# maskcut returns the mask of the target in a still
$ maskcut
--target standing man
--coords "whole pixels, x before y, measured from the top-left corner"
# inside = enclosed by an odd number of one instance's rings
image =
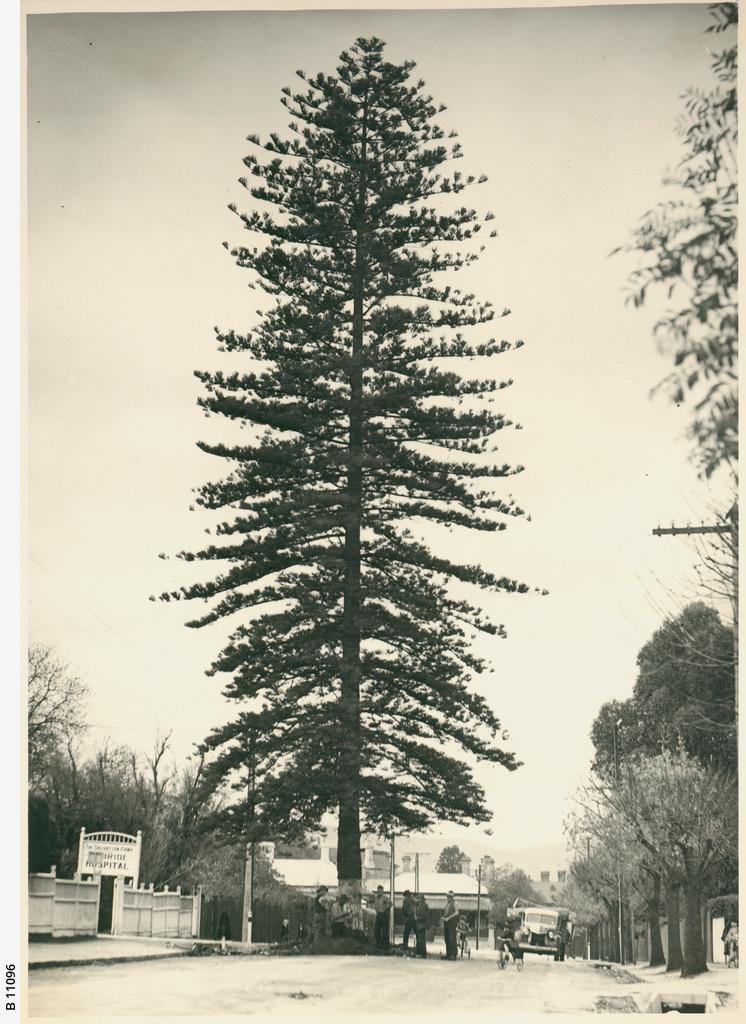
[[[422,958],[427,958],[427,951],[426,947],[427,935],[427,930],[429,919],[429,907],[423,894],[416,895],[415,916],[416,956]]]
[[[327,913],[329,902],[327,895],[329,889],[325,886],[321,885],[317,889],[313,904],[314,941],[318,941],[322,937],[326,936],[326,930]]]
[[[331,934],[332,938],[342,938],[345,936],[346,926],[350,923],[352,914],[347,908],[347,898],[345,894],[340,892],[336,900],[331,907]]]
[[[410,933],[414,933],[416,939],[415,900],[411,893],[408,889],[404,891],[402,906],[402,911],[404,923],[403,942],[402,944],[404,949],[408,950],[408,942]]]
[[[453,892],[449,890],[443,917],[446,952],[445,957],[449,960],[457,960],[457,925],[459,913],[455,901]]]
[[[391,902],[389,898],[385,893],[382,885],[378,885],[376,894],[374,900],[374,908],[376,916],[374,937],[376,946],[381,949],[389,949],[389,914],[391,906]]]

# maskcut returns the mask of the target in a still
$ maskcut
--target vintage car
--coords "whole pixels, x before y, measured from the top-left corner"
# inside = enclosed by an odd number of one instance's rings
[[[518,944],[521,951],[553,956],[555,960],[564,961],[566,948],[571,941],[574,928],[574,915],[568,909],[564,908],[535,905],[516,905],[522,902],[517,900],[513,906],[507,909],[507,915],[510,926],[521,927],[522,939]]]

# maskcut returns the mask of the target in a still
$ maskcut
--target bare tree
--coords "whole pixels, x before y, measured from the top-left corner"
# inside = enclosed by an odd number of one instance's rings
[[[682,748],[676,754],[666,751],[653,758],[641,758],[625,764],[621,783],[613,786],[604,782],[592,783],[598,794],[614,814],[623,818],[633,830],[638,842],[650,856],[651,862],[659,864],[664,878],[678,878],[684,893],[686,910],[682,977],[690,977],[707,971],[701,928],[701,909],[703,898],[712,895],[723,867],[736,862],[738,823],[736,778],[732,773],[706,768]]]
[[[40,777],[51,752],[62,746],[70,751],[74,746],[75,735],[85,728],[84,706],[89,690],[70,667],[58,657],[52,647],[32,640],[28,652],[28,742],[29,776],[32,782]]]

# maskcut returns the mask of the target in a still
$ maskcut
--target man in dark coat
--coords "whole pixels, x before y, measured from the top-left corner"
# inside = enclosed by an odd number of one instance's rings
[[[427,950],[426,946],[427,938],[427,929],[429,921],[429,908],[424,895],[418,894],[416,898],[415,915],[416,941],[416,957],[427,958]]]
[[[449,891],[443,916],[444,932],[446,951],[445,955],[446,959],[453,960],[457,960],[457,925],[459,914],[455,901],[453,892]]]
[[[318,887],[313,903],[314,939],[316,941],[325,936],[327,932],[327,917],[330,901],[328,897],[328,888],[322,885]]]
[[[406,889],[403,896],[402,909],[404,924],[403,940],[402,943],[404,949],[408,949],[408,944],[410,933],[414,933],[416,939],[415,900],[410,890]]]

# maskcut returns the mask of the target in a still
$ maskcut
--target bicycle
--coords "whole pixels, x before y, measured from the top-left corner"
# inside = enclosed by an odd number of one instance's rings
[[[498,952],[497,964],[499,969],[504,970],[512,960],[519,972],[523,970],[523,960],[522,956],[515,956],[504,943],[500,948]]]
[[[464,933],[460,933],[459,940],[459,947],[460,955],[463,960],[465,954],[468,960],[470,958],[471,950],[467,935]]]

